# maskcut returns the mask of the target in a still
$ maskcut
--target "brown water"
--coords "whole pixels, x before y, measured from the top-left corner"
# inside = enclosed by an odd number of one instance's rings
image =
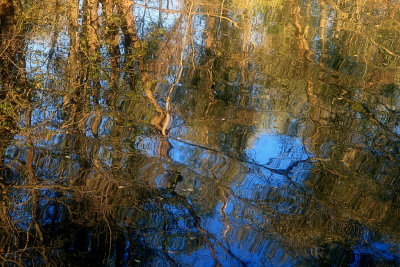
[[[0,260],[4,265],[47,266],[62,265],[127,266],[395,266],[400,264],[400,4],[397,0],[271,0],[139,1],[134,3],[129,0],[56,0],[28,1],[0,0],[0,11],[0,213]]]

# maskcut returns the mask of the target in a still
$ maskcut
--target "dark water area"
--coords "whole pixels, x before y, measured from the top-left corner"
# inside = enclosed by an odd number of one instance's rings
[[[133,1],[129,0],[0,0],[0,263],[7,266],[400,266],[400,2],[393,0],[186,0]]]

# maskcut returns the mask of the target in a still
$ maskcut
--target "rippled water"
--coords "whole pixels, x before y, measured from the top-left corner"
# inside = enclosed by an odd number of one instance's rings
[[[138,266],[398,266],[400,262],[400,6],[399,1],[313,0],[204,0],[168,0],[132,2],[128,0],[63,0],[23,1],[3,0],[0,4],[0,190],[0,262],[6,265],[43,266],[65,265]]]

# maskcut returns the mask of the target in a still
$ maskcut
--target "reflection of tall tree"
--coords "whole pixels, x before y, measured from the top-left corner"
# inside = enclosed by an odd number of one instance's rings
[[[65,72],[67,79],[66,83],[67,91],[64,95],[63,100],[63,108],[68,112],[72,122],[76,123],[78,119],[79,108],[78,103],[82,95],[81,90],[81,69],[79,64],[80,60],[80,47],[78,23],[79,13],[79,6],[77,1],[72,1],[69,6],[67,11],[68,29],[69,43],[67,65]]]
[[[118,26],[116,22],[117,15],[115,11],[115,0],[108,0],[103,2],[104,4],[104,13],[103,28],[105,28],[104,37],[104,42],[107,47],[110,64],[109,68],[110,70],[110,87],[115,88],[119,86],[119,77],[121,70],[121,61],[120,63],[121,55],[119,45],[120,45],[119,30]]]
[[[1,169],[2,183],[12,171],[3,169],[4,160],[3,155],[11,137],[16,126],[16,118],[19,113],[14,111],[14,106],[18,104],[19,108],[23,108],[24,102],[24,98],[30,98],[31,96],[26,80],[25,52],[25,40],[26,22],[23,18],[23,11],[19,1],[6,0],[8,1],[1,1],[0,8],[0,87],[0,98],[2,109],[0,113],[0,118],[2,119],[0,135],[3,139],[0,148],[1,152]],[[30,238],[43,240],[43,236],[37,220],[38,205],[36,187],[37,181],[36,181],[33,167],[34,161],[34,148],[30,147],[27,152],[24,159],[26,166],[26,170],[27,180],[23,182],[27,187],[27,196],[32,202],[31,212],[32,223],[29,227],[26,233],[22,233],[12,225],[13,218],[9,217],[10,210],[7,210],[6,206],[2,207],[2,220],[8,222],[8,226],[2,225],[2,231],[9,228],[9,239],[14,239],[13,244],[5,243],[10,246],[15,246],[16,250],[21,243],[23,236],[27,236],[27,244]],[[31,108],[27,107],[24,124],[28,129],[31,125]],[[1,258],[6,262],[18,263],[19,259],[11,254],[10,258]],[[12,189],[2,185],[4,197],[11,195]],[[33,142],[28,134],[27,138],[29,143]]]
[[[2,130],[6,130],[2,136],[8,136],[7,131],[12,129],[14,126],[13,109],[15,104],[15,100],[11,100],[13,94],[23,93],[25,89],[25,75],[24,46],[25,45],[21,23],[18,19],[19,13],[21,13],[20,7],[16,5],[12,0],[5,0],[0,2],[0,84],[0,96],[1,106],[0,110],[1,120],[0,122]]]
[[[87,51],[85,60],[86,59],[88,66],[86,81],[84,87],[84,95],[86,91],[88,94],[93,97],[92,101],[94,106],[98,105],[100,86],[100,77],[102,73],[100,62],[100,55],[99,32],[99,20],[98,16],[99,8],[99,2],[96,0],[87,0],[86,10],[83,10],[85,19],[82,23],[83,23],[83,29],[84,35],[86,32],[86,46],[83,48]]]
[[[9,142],[13,135],[12,131],[15,126],[13,120],[12,112],[13,106],[9,102],[9,96],[12,92],[13,88],[13,68],[14,70],[13,60],[15,57],[16,42],[15,29],[13,28],[16,18],[15,6],[11,0],[0,2],[0,101],[1,105],[0,112],[0,134],[1,138],[0,153],[0,178],[1,176],[0,187],[1,192],[0,201],[1,201],[0,212],[1,219],[0,226],[0,235],[4,236],[12,227],[7,212],[7,207],[3,204],[6,200],[7,189],[3,183],[6,171],[4,167],[4,154]],[[8,245],[12,244],[13,236],[8,236],[8,238],[3,239],[0,249],[2,251],[6,250]],[[0,260],[4,261],[3,256]]]
[[[136,81],[135,77],[137,73],[136,65],[138,56],[134,53],[138,50],[135,48],[135,44],[138,40],[135,20],[133,6],[133,1],[128,0],[117,1],[116,5],[118,12],[118,16],[121,21],[121,30],[123,34],[124,39],[123,40],[124,63],[125,81],[132,89],[136,89]]]
[[[2,139],[0,147],[0,160],[2,161],[4,153],[10,139],[14,133],[16,125],[18,114],[15,109],[18,104],[20,108],[26,104],[26,99],[30,99],[30,91],[28,87],[26,79],[25,52],[25,22],[22,18],[22,7],[19,1],[5,0],[0,1],[0,135]]]

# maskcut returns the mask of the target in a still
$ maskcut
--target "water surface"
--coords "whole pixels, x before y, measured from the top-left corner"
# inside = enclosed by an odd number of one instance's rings
[[[0,218],[0,261],[7,266],[80,265],[109,266],[395,266],[400,264],[400,6],[399,1],[311,0],[204,0],[153,0],[133,2],[129,0],[63,0],[23,1],[3,0],[0,5]]]

